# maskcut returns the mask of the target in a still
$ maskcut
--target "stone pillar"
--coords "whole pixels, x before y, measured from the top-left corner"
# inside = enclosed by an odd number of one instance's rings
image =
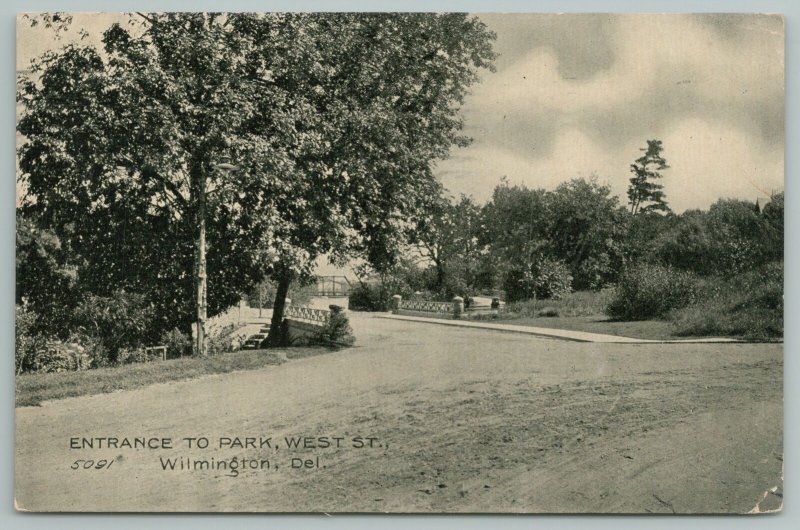
[[[399,313],[401,306],[402,296],[398,294],[392,296],[392,313],[395,314],[399,314]]]
[[[457,296],[452,299],[453,305],[453,313],[454,319],[459,319],[462,317],[464,310],[464,300],[461,296]]]

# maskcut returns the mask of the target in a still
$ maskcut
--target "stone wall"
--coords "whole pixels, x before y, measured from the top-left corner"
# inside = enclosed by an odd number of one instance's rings
[[[288,325],[288,338],[290,343],[302,337],[310,337],[317,333],[322,326],[321,324],[306,322],[290,318],[285,319]]]
[[[446,319],[455,319],[453,312],[447,313],[436,312],[418,311],[410,310],[401,308],[401,309],[392,312],[395,314],[403,316],[414,316],[431,318]]]

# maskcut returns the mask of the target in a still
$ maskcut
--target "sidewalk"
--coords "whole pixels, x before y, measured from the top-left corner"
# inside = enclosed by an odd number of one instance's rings
[[[559,329],[525,326],[486,322],[480,322],[465,320],[451,320],[413,316],[407,316],[388,314],[376,315],[383,318],[459,327],[518,333],[577,342],[608,343],[640,343],[644,344],[669,343],[683,344],[700,343],[734,343],[743,342],[736,339],[726,338],[700,338],[669,340],[662,340],[642,339],[611,335]]]

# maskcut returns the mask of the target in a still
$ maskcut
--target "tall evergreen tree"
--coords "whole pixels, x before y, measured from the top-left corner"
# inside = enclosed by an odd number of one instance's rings
[[[627,192],[632,215],[654,211],[669,212],[671,211],[666,201],[666,196],[663,191],[663,186],[656,181],[664,176],[659,172],[669,168],[665,159],[660,155],[663,149],[661,140],[647,140],[647,148],[641,150],[646,153],[631,165],[631,171],[634,176],[630,178],[630,184]]]

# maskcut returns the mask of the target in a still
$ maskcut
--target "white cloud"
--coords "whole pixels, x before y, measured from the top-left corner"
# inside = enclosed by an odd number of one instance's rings
[[[676,211],[706,207],[720,198],[742,198],[752,200],[783,189],[783,161],[781,149],[761,150],[743,131],[695,119],[686,119],[669,128],[663,137],[664,155],[671,167],[664,171],[663,185],[670,205]],[[632,142],[617,152],[611,152],[578,129],[569,129],[559,133],[549,154],[540,158],[520,156],[499,145],[490,144],[455,152],[453,158],[440,164],[439,171],[443,184],[454,193],[467,193],[482,201],[489,198],[494,188],[504,176],[513,184],[520,184],[533,188],[554,189],[559,183],[573,178],[596,176],[600,184],[608,184],[624,205],[629,176],[629,165],[640,156],[644,142]]]
[[[572,178],[597,176],[599,183],[610,184],[614,193],[624,193],[627,182],[627,166],[618,167],[612,154],[590,139],[586,134],[576,129],[569,129],[559,133],[548,156],[538,158],[521,156],[497,144],[491,144],[466,149],[453,153],[453,157],[439,165],[439,172],[443,184],[452,191],[472,194],[478,200],[488,199],[497,183],[505,176],[510,184],[524,185],[533,188],[553,189],[561,183]]]
[[[690,15],[609,15],[602,32],[593,32],[591,24],[553,24],[553,17],[528,15],[511,22],[506,18],[497,46],[513,47],[515,51],[497,74],[485,74],[465,106],[466,133],[476,139],[472,146],[454,151],[452,159],[442,162],[436,172],[453,193],[468,193],[485,200],[504,175],[512,182],[551,189],[566,179],[596,174],[601,182],[608,182],[615,193],[625,196],[630,165],[647,139],[661,138],[672,169],[666,172],[665,190],[674,209],[706,207],[720,197],[752,198],[783,187],[783,27],[775,17],[742,16],[722,23],[722,31],[705,19]],[[18,20],[18,68],[25,68],[30,58],[50,48],[79,40],[75,28],[55,44],[51,32]],[[603,65],[577,80],[560,77],[559,58],[594,46],[610,52],[605,62],[589,54],[591,66]],[[103,28],[124,18],[117,14],[75,14],[74,28],[86,27],[91,35],[84,43],[98,44]],[[573,31],[567,51],[563,49],[564,31]],[[529,39],[531,34],[538,36],[535,48]]]
[[[613,35],[615,58],[610,69],[602,71],[587,81],[579,81],[561,78],[558,71],[559,60],[553,48],[537,47],[499,74],[484,76],[484,82],[474,89],[476,104],[504,113],[544,108],[566,114],[628,105],[653,85],[690,85],[700,96],[717,100],[746,102],[772,96],[784,88],[775,80],[783,80],[783,35],[758,27],[750,28],[746,42],[721,40],[712,29],[687,16],[658,16],[626,15],[617,18],[617,30]]]
[[[441,164],[438,173],[450,191],[470,193],[483,200],[505,174],[511,182],[552,189],[561,181],[594,173],[624,197],[630,173],[628,168],[648,139],[658,138],[664,142],[666,156],[673,169],[666,172],[665,190],[675,211],[707,206],[720,197],[752,198],[783,187],[783,32],[778,19],[766,17],[741,17],[732,21],[726,36],[698,17],[683,15],[653,16],[626,15],[615,17],[611,36],[614,59],[608,68],[597,71],[586,80],[564,79],[559,73],[558,53],[554,47],[540,46],[532,49],[497,74],[486,74],[465,106],[466,132],[474,138],[474,145],[454,153],[453,158]]]
[[[665,174],[664,185],[669,201],[677,209],[704,208],[719,198],[739,198],[753,200],[783,189],[784,174],[782,149],[763,149],[743,131],[699,120],[687,119],[675,125],[664,138],[665,155],[671,167]]]

